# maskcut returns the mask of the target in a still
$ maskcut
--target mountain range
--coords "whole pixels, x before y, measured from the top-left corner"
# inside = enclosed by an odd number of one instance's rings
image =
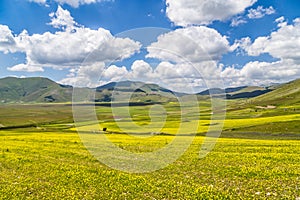
[[[47,78],[38,77],[24,78],[7,77],[0,79],[0,103],[38,103],[53,102],[57,103],[62,102],[72,102],[73,87],[68,85],[63,85],[55,82]],[[189,94],[176,92],[162,87],[156,84],[150,84],[141,82],[127,81],[120,82],[113,82],[94,88],[79,88],[80,92],[88,94],[93,92],[93,95],[87,100],[91,102],[108,102],[115,100],[115,96],[121,97],[130,95],[130,101],[137,102],[163,102],[170,101],[178,96],[188,96]],[[253,101],[262,103],[266,101],[279,102],[288,102],[292,103],[299,102],[300,98],[300,79],[288,83],[272,85],[268,87],[250,86],[246,86],[222,89],[218,88],[212,88],[201,92],[197,94],[199,97],[211,95],[218,97],[222,97],[226,96],[227,99],[249,98]]]

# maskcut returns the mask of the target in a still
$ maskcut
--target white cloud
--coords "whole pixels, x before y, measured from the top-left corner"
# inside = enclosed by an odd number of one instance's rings
[[[284,21],[284,17],[281,17],[275,20],[278,24],[278,30],[274,31],[268,36],[259,37],[252,42],[249,37],[243,38],[240,40],[236,41],[234,45],[235,49],[242,50],[250,56],[259,56],[263,54],[269,54],[278,61],[272,62],[265,62],[253,61],[248,63],[240,69],[236,69],[232,67],[228,67],[222,71],[222,77],[227,80],[227,84],[238,85],[258,85],[265,84],[265,85],[276,82],[286,82],[300,77],[300,18],[295,19],[291,25]]]
[[[96,62],[90,65],[80,66],[78,69],[74,68],[70,70],[70,73],[67,78],[64,78],[64,79],[60,81],[60,83],[69,85],[78,86],[90,87],[94,87],[98,86],[99,80],[103,71],[104,71],[105,65],[103,62]]]
[[[251,19],[256,19],[264,17],[266,15],[270,15],[275,13],[275,9],[271,6],[268,8],[263,8],[262,6],[258,6],[256,9],[252,9],[248,10],[248,12],[247,17]]]
[[[274,21],[279,24],[276,26],[280,27],[283,27],[287,25],[287,22],[286,22],[284,17],[282,16],[278,18]]]
[[[51,22],[48,24],[50,25],[54,27],[54,28],[58,28],[63,30],[67,29],[70,30],[74,28],[76,26],[78,26],[78,24],[76,23],[68,10],[65,10],[60,6],[59,5],[57,11],[49,14],[50,18],[51,16]]]
[[[101,62],[98,63],[95,63],[91,65],[81,66],[77,69],[71,69],[69,74],[68,77],[61,80],[60,83],[64,84],[77,86],[82,87],[96,87],[109,82],[116,82],[129,79],[130,76],[132,72],[128,71],[125,66],[119,67],[115,65],[111,65],[107,67],[105,67],[105,63]]]
[[[12,67],[9,67],[8,70],[13,71],[20,71],[35,72],[40,72],[44,71],[42,67],[28,64],[19,64]]]
[[[201,26],[199,27],[189,27],[175,30],[168,33],[162,35],[158,37],[158,41],[154,43],[147,47],[148,54],[147,57],[160,59],[164,61],[179,62],[183,62],[183,58],[193,63],[206,61],[213,60],[217,61],[221,58],[223,54],[230,51],[230,47],[226,37],[222,35],[215,30],[211,28]]]
[[[114,81],[122,81],[126,80],[139,81],[150,83],[154,83],[173,90],[181,92],[193,92],[200,91],[204,89],[207,89],[207,85],[214,87],[222,86],[220,80],[221,68],[218,67],[215,62],[206,62],[198,63],[194,65],[190,65],[190,63],[183,63],[175,64],[168,62],[163,62],[159,63],[156,67],[153,67],[148,63],[142,60],[137,60],[132,64],[130,69],[128,71],[124,66],[120,67],[113,65],[105,69],[100,69],[104,71],[101,76],[98,74],[98,79],[93,79],[92,76],[93,74],[97,74],[96,72],[88,74],[83,70],[78,71],[70,77],[60,82],[67,84],[72,84],[77,83],[76,86],[83,86],[87,85],[94,87]]]
[[[206,25],[211,23],[216,20],[223,21],[228,19],[237,14],[243,13],[246,8],[254,4],[258,0],[225,0],[227,1],[221,0],[166,0],[167,8],[166,12],[169,19],[177,25],[182,26],[186,26],[195,24],[200,25]]]
[[[16,42],[14,37],[11,31],[8,26],[0,24],[0,51],[4,52],[5,53],[14,52],[15,50]]]
[[[250,37],[244,37],[246,38],[242,38],[239,40],[235,40],[234,44],[231,47],[232,50],[236,50],[238,54],[242,54],[242,55],[246,53],[244,51],[246,50],[247,51],[251,44],[251,40]]]
[[[209,81],[213,81],[214,79],[218,79],[221,72],[221,67],[220,69],[216,62],[211,61],[207,61],[207,62],[196,63],[190,64],[192,63],[183,63],[173,64],[169,62],[162,62],[158,65],[154,71],[155,75],[155,77],[157,77],[162,80],[172,80],[176,79],[191,80],[203,79]]]
[[[178,29],[162,35],[158,37],[158,40],[147,47],[148,55],[145,57],[158,59],[162,62],[153,71],[152,78],[155,77],[157,79],[156,82],[176,91],[185,91],[188,86],[190,93],[194,90],[199,91],[206,84],[212,87],[222,87],[222,82],[220,79],[222,69],[219,67],[218,63],[223,54],[230,52],[232,50],[226,37],[222,35],[215,30],[204,26],[192,26],[184,28]]]
[[[96,3],[99,2],[108,1],[110,0],[53,0],[56,2],[60,4],[67,4],[75,8],[79,7],[80,5]],[[50,1],[48,0],[28,0],[29,2],[33,2],[41,4],[45,4]]]
[[[126,68],[127,67],[121,66],[123,67],[118,67],[114,65],[112,65],[107,68],[107,69],[103,71],[103,73],[101,77],[101,81],[103,81],[110,82],[108,81],[116,82],[121,80],[125,78],[124,77],[128,76],[128,72]]]
[[[41,4],[45,4],[47,0],[28,0],[29,2],[33,2]]]
[[[247,63],[243,68],[239,69],[232,67],[228,67],[223,70],[221,74],[227,85],[235,86],[248,85],[268,85],[274,83],[282,82],[286,82],[300,77],[300,67],[296,64],[291,61],[280,61],[272,62],[261,62],[255,61]]]
[[[270,15],[275,13],[275,9],[271,6],[268,8],[263,8],[262,6],[258,6],[256,9],[252,9],[248,10],[248,12],[247,16],[237,16],[232,19],[231,22],[230,26],[235,27],[240,25],[243,24],[247,23],[247,19],[256,19],[261,18],[267,15]]]
[[[244,48],[249,55],[256,56],[260,55],[264,53],[267,53],[276,58],[283,60],[292,60],[296,63],[300,64],[300,18],[296,18],[293,23],[289,25],[286,23],[281,22],[281,25],[278,30],[272,32],[270,36],[258,37],[253,43],[246,46]]]
[[[130,78],[137,79],[146,79],[151,77],[153,72],[152,67],[146,62],[142,60],[137,60],[132,64],[131,69]]]
[[[247,23],[247,22],[242,16],[238,16],[238,17],[233,18],[231,22],[230,26],[235,27],[240,25],[243,24]]]
[[[141,44],[127,38],[117,38],[111,35],[109,31],[102,28],[95,30],[79,26],[75,26],[76,24],[68,11],[59,7],[56,13],[52,15],[52,20],[51,25],[58,27],[65,27],[62,31],[58,31],[54,33],[46,32],[42,34],[36,34],[30,35],[25,31],[18,35],[14,36],[7,26],[0,26],[0,32],[3,33],[0,37],[0,51],[6,52],[21,52],[25,53],[27,62],[22,65],[10,67],[9,70],[19,70],[32,72],[35,69],[40,72],[42,67],[50,67],[58,69],[73,67],[78,67],[81,65],[91,65],[94,63],[105,62],[109,62],[117,60],[121,60],[129,57],[140,50]]]
[[[280,23],[284,22],[285,20],[286,19],[282,16],[280,17],[275,20],[275,22]]]

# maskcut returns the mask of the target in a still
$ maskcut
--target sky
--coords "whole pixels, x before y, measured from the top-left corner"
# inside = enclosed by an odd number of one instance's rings
[[[300,78],[300,0],[194,0],[89,0],[0,0],[0,78],[8,76],[23,77],[33,77],[37,76],[46,77],[63,84],[93,87],[113,81],[130,80],[156,83],[177,91],[199,91],[206,87],[232,87],[248,85],[256,85],[267,86],[271,84],[285,82]]]

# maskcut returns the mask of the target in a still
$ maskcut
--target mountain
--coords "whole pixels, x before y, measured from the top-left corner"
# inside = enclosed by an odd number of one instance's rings
[[[227,99],[234,99],[247,98],[251,98],[259,96],[267,93],[272,91],[273,90],[268,87],[250,86],[245,86],[243,87],[239,87],[239,90],[234,91],[230,89],[232,88],[226,89],[227,93],[226,95]]]
[[[267,87],[251,86],[242,86],[240,87],[236,87],[223,89],[217,88],[212,88],[198,93],[198,95],[211,95],[215,97],[220,97],[224,98],[225,93],[226,95],[226,99],[232,99],[247,98],[251,98],[256,97],[269,92],[273,90]]]
[[[96,91],[101,91],[106,90],[113,91],[111,90],[126,92],[141,92],[150,94],[161,93],[161,94],[164,93],[169,94],[182,96],[187,94],[183,93],[174,92],[170,90],[159,86],[160,85],[150,83],[146,83],[137,81],[132,81],[126,80],[128,81],[113,82],[100,86],[96,88]]]
[[[97,92],[95,101],[99,102],[104,101],[109,101],[114,100],[116,101],[124,99],[130,99],[130,101],[156,102],[164,102],[173,99],[178,96],[182,96],[187,94],[174,92],[168,89],[161,87],[156,84],[145,83],[136,81],[130,81],[126,80],[128,81],[113,82],[97,87],[96,90]]]
[[[299,79],[286,83],[277,85],[270,87],[272,90],[271,92],[261,95],[252,99],[251,101],[256,103],[259,104],[265,104],[284,105],[288,105],[298,103],[300,103],[300,79]]]
[[[225,93],[225,90],[220,88],[210,88],[212,89],[208,89],[203,91],[197,94],[202,95],[221,95]]]
[[[37,103],[52,102],[56,103],[61,102],[71,102],[72,100],[73,87],[71,86],[59,84],[47,78],[38,77],[30,78],[22,78],[8,77],[0,79],[0,103]],[[123,101],[128,99],[133,102],[164,102],[174,100],[175,96],[186,95],[182,93],[177,93],[159,86],[156,84],[149,84],[141,82],[125,81],[120,82],[112,82],[102,86],[93,89],[89,88],[76,88],[78,93],[83,96],[77,97],[85,101],[96,102]]]
[[[49,79],[45,78],[38,77],[30,78],[22,78],[9,77],[0,79],[0,102],[4,103],[7,102],[66,102],[71,101],[73,88],[70,86],[65,85],[61,85]]]
[[[25,103],[66,102],[71,102],[72,100],[73,87],[71,86],[59,84],[47,78],[38,77],[30,78],[20,78],[8,77],[0,79],[0,103]],[[162,87],[156,84],[130,81],[123,81],[119,82],[113,82],[94,88],[76,88],[83,97],[77,101],[106,102],[116,101],[120,102],[129,100],[131,102],[161,102],[176,101],[176,97],[187,96],[188,99],[188,94],[174,92],[168,89]],[[208,98],[210,93],[211,95],[219,97],[224,97],[224,93],[226,94],[226,98],[228,99],[251,98],[251,102],[255,102],[257,104],[275,104],[273,105],[290,104],[300,102],[300,79],[283,84],[277,84],[273,86],[266,87],[252,86],[245,86],[233,88],[228,88],[224,89],[214,88],[198,93],[198,98]]]

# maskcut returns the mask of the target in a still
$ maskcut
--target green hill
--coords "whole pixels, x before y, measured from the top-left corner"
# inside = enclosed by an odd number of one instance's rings
[[[22,78],[8,77],[0,79],[0,103],[24,103],[63,102],[68,102],[72,101],[72,97],[73,87],[59,84],[47,78],[38,77],[28,78]],[[87,95],[91,94],[91,98],[85,100],[93,102],[105,102],[125,100],[129,98],[131,102],[159,102],[174,101],[176,97],[180,96],[189,95],[182,93],[177,93],[162,87],[156,84],[150,84],[141,82],[127,81],[123,81],[121,82],[112,82],[93,89],[89,88],[80,88],[80,94]],[[200,96],[207,97],[211,92],[213,96],[224,95],[224,91],[226,94],[226,98],[231,99],[250,98],[252,103],[259,105],[285,105],[299,103],[300,101],[300,79],[288,83],[267,87],[245,86],[234,88],[227,88],[223,90],[216,88],[204,91],[198,94],[199,98]]]
[[[72,86],[61,85],[49,79],[40,77],[28,78],[22,78],[8,77],[6,78],[0,79],[0,102],[4,103],[11,102],[66,102],[71,101],[72,93]]]
[[[182,93],[177,93],[165,88],[158,86],[160,85],[140,82],[134,81],[123,81],[119,82],[111,82],[107,84],[100,86],[96,88],[97,93],[96,94],[96,100],[94,100],[98,102],[107,101],[112,101],[110,100],[117,101],[128,100],[130,97],[130,101],[135,102],[165,102],[175,98],[175,96],[182,96],[186,94]]]
[[[243,86],[239,87],[229,88],[224,89],[216,88],[212,88],[198,93],[198,95],[205,96],[212,95],[212,96],[224,98],[226,94],[226,98],[228,99],[232,99],[251,98],[256,97],[269,92],[273,90],[270,89],[265,87],[253,86]]]
[[[9,77],[0,79],[0,103],[35,103],[56,102],[54,103],[63,102],[71,102],[72,100],[73,87],[59,84],[47,78],[38,77],[28,78],[22,78]],[[105,102],[125,100],[129,98],[131,102],[166,102],[178,95],[185,95],[181,93],[176,93],[170,90],[161,87],[155,84],[149,84],[141,82],[124,81],[122,82],[112,82],[94,89],[88,88],[77,88],[77,94],[80,89],[80,101],[101,102]]]
[[[277,85],[273,87],[273,91],[270,92],[259,96],[252,99],[251,101],[257,104],[263,104],[268,105],[266,104],[283,105],[288,105],[293,104],[300,103],[300,79],[299,79],[283,84]]]

